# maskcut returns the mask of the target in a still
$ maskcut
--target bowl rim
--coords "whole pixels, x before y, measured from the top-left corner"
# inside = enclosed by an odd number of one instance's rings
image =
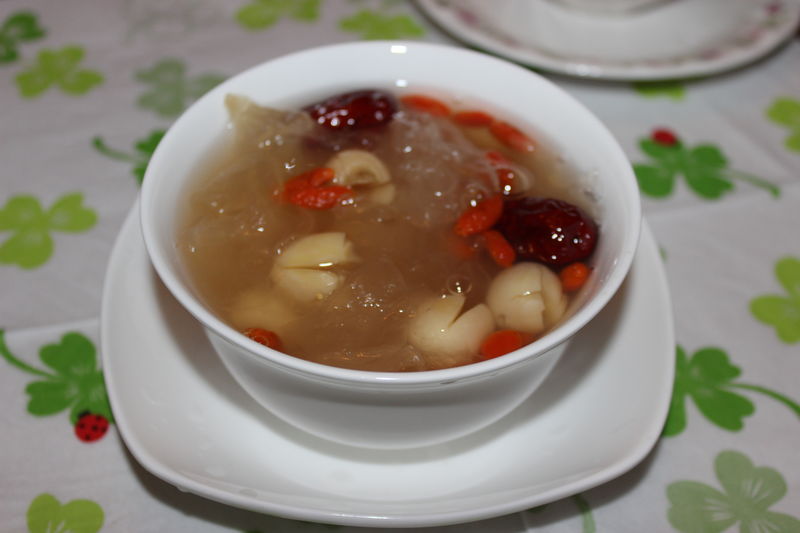
[[[376,385],[400,388],[417,385],[448,384],[476,379],[511,368],[535,359],[568,340],[602,310],[619,288],[628,273],[638,245],[641,225],[641,201],[636,180],[626,155],[611,132],[587,107],[543,76],[508,61],[485,53],[449,45],[408,41],[368,41],[319,46],[280,56],[251,67],[229,78],[196,101],[171,125],[154,152],[147,168],[140,193],[141,230],[150,262],[169,291],[188,312],[198,320],[208,333],[213,333],[251,357],[284,370],[340,384]],[[271,349],[247,338],[217,317],[202,304],[172,267],[159,245],[158,231],[153,221],[155,216],[154,201],[156,173],[161,161],[169,157],[168,148],[175,140],[181,125],[217,94],[231,91],[238,81],[277,64],[308,59],[321,54],[340,53],[355,57],[364,50],[389,49],[400,47],[429,58],[458,54],[486,64],[501,65],[513,75],[531,77],[548,90],[559,94],[601,135],[607,137],[613,150],[608,156],[619,163],[617,176],[631,201],[626,202],[632,223],[625,226],[620,251],[608,277],[595,295],[557,327],[533,342],[515,351],[493,359],[445,369],[409,372],[383,372],[342,368],[309,361]]]

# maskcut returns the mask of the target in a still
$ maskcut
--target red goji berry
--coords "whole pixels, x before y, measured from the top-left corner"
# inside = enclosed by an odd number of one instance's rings
[[[293,204],[301,207],[320,210],[329,209],[335,206],[352,195],[352,190],[344,186],[328,186],[318,188],[310,187],[296,191],[289,196],[289,201]]]
[[[587,265],[581,262],[575,262],[564,267],[559,274],[563,289],[568,292],[572,292],[581,288],[586,282],[591,271]]]
[[[290,179],[284,184],[283,197],[285,201],[301,207],[312,209],[327,209],[331,208],[352,195],[352,191],[349,187],[336,185],[324,185],[334,179],[334,171],[326,167],[321,167],[301,174]]]
[[[319,187],[332,180],[335,175],[333,169],[326,167],[322,167],[310,171],[309,184],[313,187]]]
[[[279,351],[282,346],[280,339],[276,333],[262,328],[247,328],[241,332],[250,339],[263,345]]]
[[[455,234],[461,236],[467,236],[477,234],[490,229],[498,220],[502,214],[503,206],[502,196],[496,195],[487,198],[483,200],[476,205],[469,208],[459,217],[454,227]]]
[[[505,122],[495,122],[490,126],[490,130],[495,138],[507,146],[515,150],[522,152],[532,152],[535,148],[535,142],[515,127]]]
[[[484,339],[480,346],[480,354],[482,359],[486,360],[501,356],[514,351],[527,344],[531,340],[530,335],[514,330],[500,330],[494,332]]]
[[[504,164],[508,164],[509,160],[501,153],[497,151],[488,151],[485,155],[488,160],[492,163],[496,165]]]
[[[500,266],[506,268],[512,266],[516,259],[516,253],[510,244],[501,233],[494,230],[489,230],[482,233],[484,238],[487,250],[494,261]]]
[[[472,127],[483,127],[491,125],[494,121],[493,117],[487,113],[480,111],[463,111],[454,114],[453,119],[455,122],[463,126]]]
[[[400,98],[401,103],[413,109],[431,114],[437,116],[450,116],[450,108],[445,104],[439,100],[425,95],[417,94],[410,94]]]
[[[516,176],[513,170],[506,168],[497,168],[496,173],[500,189],[503,195],[510,195],[513,191],[513,187],[515,182]]]

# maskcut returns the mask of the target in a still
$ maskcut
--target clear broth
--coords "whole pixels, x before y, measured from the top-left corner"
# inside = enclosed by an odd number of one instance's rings
[[[407,326],[422,298],[435,294],[461,293],[466,296],[465,310],[484,301],[488,285],[500,269],[473,238],[469,243],[477,251],[467,260],[454,253],[453,224],[466,206],[496,192],[495,170],[487,160],[486,151],[501,152],[530,183],[524,194],[562,199],[587,209],[588,199],[560,157],[537,136],[537,149],[531,153],[517,153],[500,143],[484,128],[458,126],[450,120],[401,107],[393,122],[383,127],[342,135],[314,126],[311,133],[265,132],[258,128],[259,110],[234,121],[226,140],[189,185],[186,206],[180,218],[177,245],[190,281],[204,303],[224,321],[237,330],[261,326],[240,309],[248,294],[269,294],[272,288],[269,274],[275,260],[289,244],[309,234],[334,231],[345,232],[361,260],[338,271],[344,280],[329,297],[302,305],[287,300],[274,313],[286,315],[277,329],[284,353],[323,364],[371,371],[419,371],[440,368],[440,361],[421,352],[407,342]],[[306,209],[280,202],[276,194],[287,179],[323,165],[341,148],[365,148],[380,158],[389,169],[397,192],[391,205],[376,204],[357,191],[353,204],[320,211]]]

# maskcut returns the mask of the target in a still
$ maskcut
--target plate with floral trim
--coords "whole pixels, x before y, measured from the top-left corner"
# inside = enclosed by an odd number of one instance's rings
[[[707,76],[742,67],[767,55],[794,34],[800,20],[800,0],[672,0],[630,13],[613,15],[599,15],[564,7],[555,0],[417,0],[417,4],[436,23],[455,37],[471,45],[532,67],[563,74],[587,78],[633,81],[679,79]]]
[[[572,339],[548,379],[522,406],[488,428],[454,441],[425,448],[397,451],[357,449],[321,440],[285,424],[260,406],[236,384],[214,352],[200,326],[170,295],[151,266],[141,236],[137,205],[125,222],[113,251],[107,271],[101,315],[101,345],[106,384],[120,434],[134,457],[150,472],[182,490],[237,507],[294,519],[355,526],[410,527],[463,523],[520,511],[583,491],[617,477],[640,462],[658,439],[668,410],[674,371],[675,343],[670,302],[662,262],[651,233],[645,224],[640,246],[630,272],[618,293],[597,317]]]

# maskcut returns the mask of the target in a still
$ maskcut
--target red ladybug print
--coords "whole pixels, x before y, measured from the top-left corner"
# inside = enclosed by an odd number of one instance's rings
[[[100,440],[106,433],[109,427],[109,422],[104,416],[87,412],[80,414],[74,430],[78,439],[84,442],[94,442]]]
[[[660,128],[652,131],[651,139],[656,143],[663,146],[674,146],[678,145],[679,141],[678,137],[672,131],[665,128]]]

